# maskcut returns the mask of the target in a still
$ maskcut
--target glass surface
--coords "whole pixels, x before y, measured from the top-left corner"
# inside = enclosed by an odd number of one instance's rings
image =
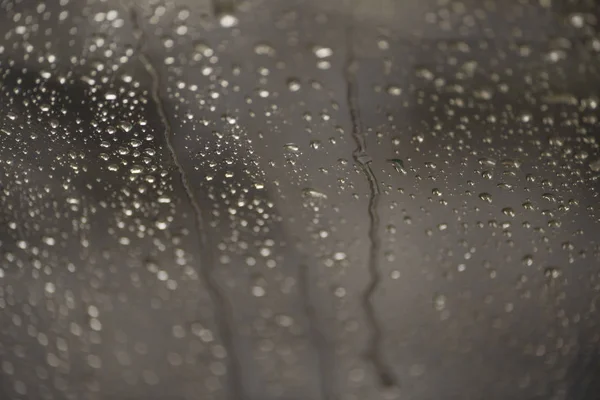
[[[597,400],[600,374],[597,298],[600,290],[600,161],[598,119],[600,76],[599,6],[593,1],[541,0],[257,0],[235,1],[0,0],[0,399],[61,400],[362,400],[391,399]]]

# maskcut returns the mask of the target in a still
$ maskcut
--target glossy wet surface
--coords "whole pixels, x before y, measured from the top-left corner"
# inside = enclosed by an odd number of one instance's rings
[[[366,399],[595,399],[599,369],[596,303],[600,286],[598,105],[600,38],[597,31],[598,5],[583,1],[300,1],[250,0],[243,3],[90,1],[32,2],[4,1],[0,3],[0,391],[1,399],[299,400]]]

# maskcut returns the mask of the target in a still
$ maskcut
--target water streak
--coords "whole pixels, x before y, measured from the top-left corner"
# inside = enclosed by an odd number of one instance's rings
[[[206,234],[207,230],[200,206],[189,183],[186,173],[179,160],[172,142],[173,129],[165,110],[164,104],[160,95],[160,75],[148,55],[144,52],[145,42],[145,36],[140,26],[136,10],[132,7],[130,11],[130,18],[138,44],[137,54],[139,59],[150,76],[152,81],[151,94],[153,100],[157,107],[157,111],[164,128],[164,139],[174,164],[180,176],[181,182],[188,200],[193,209],[196,227],[200,240],[200,246],[199,251],[201,259],[200,271],[214,304],[219,332],[228,353],[229,358],[228,367],[230,386],[234,399],[243,399],[243,388],[241,382],[237,355],[229,322],[232,318],[231,307],[221,290],[213,275],[215,263],[209,242]]]
[[[358,95],[355,72],[353,43],[352,38],[352,29],[347,30],[347,56],[345,68],[345,75],[347,87],[347,100],[352,128],[352,136],[356,145],[353,155],[354,160],[361,168],[368,182],[370,191],[368,204],[369,226],[368,234],[369,245],[368,269],[370,276],[370,280],[363,294],[363,305],[367,319],[371,327],[371,336],[367,354],[379,377],[382,385],[389,387],[397,385],[396,379],[383,358],[381,348],[383,336],[382,330],[378,320],[373,302],[373,296],[378,287],[381,280],[381,274],[378,267],[379,263],[379,255],[381,246],[379,236],[380,222],[378,214],[378,206],[380,195],[379,184],[370,164],[371,160],[367,153],[366,138],[361,125],[359,110]]]

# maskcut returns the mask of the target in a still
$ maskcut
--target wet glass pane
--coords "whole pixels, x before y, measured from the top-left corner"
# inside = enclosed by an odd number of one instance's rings
[[[58,1],[0,0],[0,399],[85,400],[274,400],[453,399],[596,400],[600,367],[597,302],[600,285],[600,161],[598,119],[600,76],[599,5],[590,0],[169,0],[63,0]]]

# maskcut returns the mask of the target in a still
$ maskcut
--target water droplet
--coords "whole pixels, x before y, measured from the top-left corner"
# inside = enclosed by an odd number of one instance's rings
[[[325,58],[329,57],[333,54],[333,50],[331,48],[327,47],[320,46],[316,46],[312,49],[316,57],[321,58]]]
[[[56,242],[55,243],[55,239],[53,237],[49,237],[45,236],[47,237],[43,237],[43,239],[42,239],[45,244],[49,246],[54,246]]]
[[[488,193],[484,192],[479,194],[479,198],[484,201],[490,203],[492,202],[492,196]]]
[[[229,14],[225,13],[225,14],[220,15],[219,20],[220,25],[225,28],[230,28],[236,26],[239,22],[236,16]]]
[[[289,78],[287,82],[288,88],[291,92],[296,92],[300,90],[301,88],[301,84],[299,80],[293,78]]]
[[[434,296],[433,301],[434,308],[438,311],[443,311],[446,307],[446,296],[445,296],[441,294],[438,294]]]
[[[272,56],[276,53],[274,48],[267,44],[263,43],[259,44],[257,44],[254,49],[256,55],[263,55]]]
[[[523,264],[527,266],[529,266],[533,265],[533,257],[530,255],[525,255],[522,259]]]
[[[516,214],[512,208],[508,207],[502,209],[502,213],[507,216],[511,217],[515,217]]]
[[[155,226],[160,230],[164,230],[168,227],[168,223],[164,221],[156,221]]]
[[[395,159],[388,159],[387,161],[393,164],[394,168],[396,171],[405,175],[408,173],[404,167],[404,161],[398,158],[393,158]]]
[[[327,199],[327,195],[314,189],[310,188],[306,188],[302,190],[302,193],[304,197],[308,197],[322,199]]]
[[[133,174],[140,174],[144,172],[144,168],[142,166],[138,165],[135,165],[130,168],[130,172]]]
[[[397,86],[392,85],[387,87],[387,93],[392,96],[399,96],[402,94],[402,90],[401,88]]]
[[[595,161],[594,161],[589,164],[590,169],[594,172],[600,172],[600,159],[599,159]]]
[[[561,276],[562,274],[560,270],[558,268],[554,267],[546,267],[544,270],[544,275],[546,278],[555,279]]]
[[[290,143],[284,145],[284,149],[289,152],[295,153],[299,152],[299,148],[296,144]]]

